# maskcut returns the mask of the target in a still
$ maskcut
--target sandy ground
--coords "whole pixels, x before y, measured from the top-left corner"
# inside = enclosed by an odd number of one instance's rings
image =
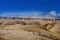
[[[60,40],[60,24],[58,23],[55,22],[57,21],[53,21],[43,20],[34,20],[36,19],[32,20],[14,20],[10,19],[12,20],[8,19],[1,19],[0,22],[0,40]]]

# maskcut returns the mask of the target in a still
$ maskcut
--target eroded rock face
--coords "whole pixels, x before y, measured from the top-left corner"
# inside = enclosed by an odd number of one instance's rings
[[[60,28],[60,25],[55,22],[56,21],[52,19],[46,20],[34,20],[36,19],[32,20],[31,19],[29,20],[0,20],[0,40],[60,40],[60,30],[59,32]]]
[[[53,32],[55,32],[60,34],[60,24],[56,24],[52,29],[49,29]]]

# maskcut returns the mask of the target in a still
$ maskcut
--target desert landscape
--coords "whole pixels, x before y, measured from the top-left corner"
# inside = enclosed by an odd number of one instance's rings
[[[0,17],[0,40],[60,40],[60,20],[53,19],[51,18],[45,19],[31,18],[21,18],[7,17]]]

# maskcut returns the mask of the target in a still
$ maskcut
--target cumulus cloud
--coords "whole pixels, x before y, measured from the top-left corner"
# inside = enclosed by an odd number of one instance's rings
[[[57,15],[60,16],[60,13]]]
[[[50,10],[49,15],[56,16],[57,16],[56,11],[51,11]]]
[[[43,13],[39,12],[30,12],[30,15],[27,15],[33,18],[41,18],[42,17],[41,14]],[[29,14],[29,13],[28,12],[28,14]]]
[[[48,12],[45,16],[44,14],[44,18],[53,18],[60,19],[60,13],[58,13],[55,11],[52,11]]]
[[[44,18],[57,18],[58,14],[57,16],[58,13],[55,11],[50,11],[49,13],[48,11],[46,15],[44,15]]]
[[[60,12],[59,14],[55,11],[52,11],[44,13],[38,12],[14,12],[8,13],[4,13],[1,15],[0,16],[9,16],[22,17],[27,17],[40,18],[57,18],[55,17],[60,16]]]
[[[56,18],[50,15],[46,15],[42,18]]]

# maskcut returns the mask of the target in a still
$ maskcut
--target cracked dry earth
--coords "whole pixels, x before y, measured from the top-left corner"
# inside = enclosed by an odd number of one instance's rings
[[[58,23],[56,22],[58,21],[56,21],[52,20],[54,21],[44,20],[34,20],[36,19],[32,20],[20,20],[6,19],[1,19],[0,22],[0,40],[60,40],[60,24]],[[60,21],[59,20],[59,22],[60,22]]]

